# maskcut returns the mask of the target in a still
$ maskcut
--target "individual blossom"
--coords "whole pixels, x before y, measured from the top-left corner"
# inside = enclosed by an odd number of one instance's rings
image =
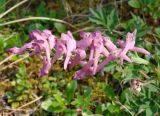
[[[80,80],[84,78],[85,76],[89,76],[93,75],[93,70],[91,66],[93,65],[94,61],[95,60],[91,60],[89,61],[82,67],[83,68],[78,71],[77,70],[74,76],[75,81],[76,80]]]
[[[96,74],[97,67],[99,62],[100,55],[102,55],[102,54],[106,56],[104,57],[108,57],[109,53],[108,51],[104,46],[101,32],[97,31],[92,33],[92,38],[93,38],[91,47],[89,60],[94,59],[93,70],[93,74]]]
[[[107,49],[108,51],[112,52],[118,49],[117,48],[117,47],[111,40],[108,36],[103,36],[103,39],[102,37],[104,45]]]
[[[50,62],[49,64],[46,57],[44,56],[42,60],[43,60],[43,65],[39,74],[39,77],[41,77],[48,74],[51,67],[51,66]]]
[[[46,35],[47,39],[47,40],[49,44],[50,49],[54,49],[56,42],[55,43],[56,39],[54,38],[57,38],[53,35],[52,34],[50,30],[45,30],[42,32]]]
[[[70,58],[72,54],[72,53],[76,48],[76,41],[73,37],[71,32],[69,31],[68,30],[67,34],[62,33],[61,35],[62,43],[63,41],[66,46],[66,54],[65,55],[66,57],[64,61],[64,68],[66,71],[67,67],[68,63],[69,65]]]
[[[106,65],[112,61],[116,61],[115,60],[120,58],[123,57],[123,59],[129,62],[131,62],[130,58],[126,55],[120,56],[120,54],[122,50],[121,48],[117,48],[117,46],[111,41],[109,37],[107,37],[103,36],[102,38],[103,40],[104,48],[108,50],[106,51],[109,51],[107,57],[105,54],[105,59],[100,63],[99,63],[97,67],[94,71],[95,71],[94,74],[102,70],[105,66]]]
[[[32,42],[25,44],[24,46],[20,48],[16,47],[11,48],[7,50],[7,52],[15,54],[24,54],[25,51],[29,49],[33,48]]]
[[[136,35],[137,30],[135,29],[133,33],[129,33],[131,32],[127,33],[126,40],[125,42],[121,40],[118,41],[118,43],[123,50],[122,51],[120,55],[121,56],[120,61],[122,65],[123,63],[124,58],[123,58],[127,53],[129,51],[134,51],[142,53],[146,55],[150,55],[150,53],[146,50],[143,48],[135,47],[135,43]]]
[[[86,61],[82,61],[86,58],[86,54],[85,50],[81,49],[76,49],[73,53],[73,57],[70,61],[69,68],[71,69],[76,65],[80,64],[84,65],[84,62]]]
[[[139,80],[132,80],[130,86],[131,84],[131,89],[136,92],[140,92],[141,90],[141,88],[143,84],[143,82]]]
[[[56,39],[55,52],[54,56],[52,58],[52,64],[56,63],[54,62],[65,55],[63,54],[66,54],[67,50],[65,45],[62,41],[61,39]]]
[[[40,75],[41,76],[48,74],[49,70],[51,67],[51,58],[50,54],[52,49],[54,48],[55,44],[55,37],[50,34],[52,33],[48,30],[41,31],[37,30],[34,30],[29,34],[31,41],[20,48],[15,47],[8,50],[10,52],[14,54],[22,54],[28,50],[32,50],[32,53],[31,51],[30,56],[32,55],[36,55],[41,59],[43,60],[43,66],[41,70]],[[44,53],[46,54],[43,54]]]
[[[81,49],[86,50],[91,46],[93,40],[92,35],[92,33],[90,32],[80,32],[80,36],[82,39],[76,42],[76,44],[77,48]]]

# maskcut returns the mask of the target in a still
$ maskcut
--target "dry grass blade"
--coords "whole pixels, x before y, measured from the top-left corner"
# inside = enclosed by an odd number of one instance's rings
[[[2,61],[0,61],[0,65],[1,65],[5,62],[6,62],[11,59],[11,58],[15,56],[16,55],[11,55],[9,56]]]
[[[41,95],[40,97],[39,97],[34,100],[23,105],[12,111],[7,114],[6,116],[9,116],[15,112],[29,105],[30,105],[35,102],[43,98],[42,97]]]
[[[59,19],[44,17],[29,17],[25,18],[19,19],[11,21],[10,21],[3,23],[0,24],[0,26],[3,26],[12,24],[26,21],[33,20],[45,20],[57,22],[65,24],[73,28],[74,29],[78,29],[76,27],[69,23],[65,21]]]
[[[29,54],[26,55],[19,59],[14,62],[13,62],[10,64],[0,69],[0,71],[2,71],[8,68],[9,67],[10,67],[19,62],[29,57]]]

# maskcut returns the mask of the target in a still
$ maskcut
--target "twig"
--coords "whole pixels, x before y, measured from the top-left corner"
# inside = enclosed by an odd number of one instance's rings
[[[6,11],[4,13],[0,14],[0,18],[4,17],[6,15],[13,10],[26,2],[30,0],[24,0],[20,2],[12,7]]]
[[[13,54],[9,56],[2,61],[0,61],[0,65],[2,65],[2,64],[10,59],[16,55],[14,55]]]
[[[127,107],[120,102],[118,101],[114,102],[118,104],[121,106],[127,111],[129,111],[127,112],[131,114],[131,116],[135,115],[127,108]]]
[[[8,116],[12,114],[18,110],[23,108],[41,99],[42,99],[42,96],[38,97],[37,99],[33,100],[30,102],[28,102],[28,103],[21,106],[17,108],[17,109],[10,112],[5,116]]]
[[[0,69],[0,71],[2,71],[8,68],[9,67],[10,67],[15,64],[29,57],[29,54],[28,54],[22,58],[19,59],[14,62],[13,62],[10,64]]]
[[[75,24],[76,27],[86,25],[91,22],[88,20],[86,21],[81,23]]]
[[[138,72],[144,77],[147,78],[149,78],[149,77],[145,72],[141,70],[141,71]]]
[[[120,0],[115,2],[118,4],[121,4],[123,2],[127,2],[129,0]],[[102,6],[105,7],[111,5],[115,3],[113,0],[112,2],[110,2]]]
[[[15,33],[14,33],[8,37],[3,39],[4,42],[13,37],[17,34]]]
[[[92,26],[88,27],[86,27],[73,32],[73,34],[83,31],[94,29],[94,27]]]
[[[28,18],[24,18],[11,21],[5,22],[6,23],[1,23],[0,26],[3,26],[12,24],[26,21],[33,20],[45,20],[57,22],[65,24],[75,29],[78,29],[76,27],[69,23],[65,21],[59,19],[44,17],[26,17]]]

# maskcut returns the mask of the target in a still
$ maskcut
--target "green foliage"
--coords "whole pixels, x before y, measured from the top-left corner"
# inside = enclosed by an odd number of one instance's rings
[[[128,4],[134,8],[140,8],[140,4],[139,0],[129,0]]]
[[[67,85],[66,94],[67,92],[67,98],[66,99],[68,103],[72,100],[74,93],[77,88],[77,82],[75,81],[73,81]]]
[[[66,31],[65,26],[63,24],[55,22],[54,25],[58,32],[61,33]]]
[[[160,9],[159,10],[160,1],[158,0],[129,0],[128,3],[131,7],[136,8],[140,10],[144,13],[148,13],[153,17],[151,18],[156,19],[160,18],[160,13],[159,15]]]
[[[11,83],[13,88],[12,91],[7,92],[6,95],[8,98],[8,102],[11,103],[12,108],[14,108],[19,107],[20,103],[20,102],[25,101],[29,101],[27,100],[32,99],[32,96],[31,95],[27,95],[29,94],[31,89],[32,89],[32,84],[27,81],[27,77],[26,68],[24,65],[20,65],[18,73],[17,72],[16,77]]]
[[[54,113],[59,113],[64,111],[64,107],[65,106],[61,105],[62,104],[57,101],[53,101],[49,99],[45,101],[41,104],[41,106],[42,108],[47,111]],[[59,99],[61,99],[60,97]]]
[[[89,20],[92,22],[97,24],[98,25],[102,26],[107,29],[111,31],[111,30],[115,29],[118,22],[118,20],[115,9],[110,10],[112,11],[109,10],[109,14],[107,11],[106,13],[107,9],[100,8],[97,10],[90,9],[91,15],[91,17],[89,17]]]
[[[0,13],[1,13],[5,12],[6,6],[5,7],[6,0],[0,0],[1,5],[0,8]]]
[[[137,37],[141,37],[148,33],[149,31],[150,33],[150,27],[145,23],[147,22],[142,21],[144,20],[140,18],[140,17],[133,14],[132,15],[132,19],[128,20],[126,21],[128,22],[121,23],[121,26],[126,30],[132,30],[136,28],[138,32],[137,35]]]

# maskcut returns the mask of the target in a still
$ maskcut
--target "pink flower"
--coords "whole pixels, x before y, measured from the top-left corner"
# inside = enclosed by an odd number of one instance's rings
[[[84,64],[82,63],[85,58],[86,58],[86,54],[85,50],[80,49],[76,49],[74,52],[73,56],[74,55],[75,56],[71,59],[70,64],[70,66],[69,66],[71,70],[75,65],[80,64]]]
[[[43,60],[43,65],[39,74],[39,77],[41,77],[48,74],[51,67],[51,66],[50,62],[49,64],[46,57],[44,55]]]
[[[85,50],[91,46],[93,38],[92,37],[92,33],[90,32],[80,32],[80,35],[82,39],[78,41],[77,41],[76,45],[77,43],[77,48],[84,49]]]
[[[131,89],[135,92],[140,92],[141,90],[142,85],[143,87],[143,82],[139,80],[132,80],[130,84],[131,85]]]
[[[55,42],[56,38],[55,40],[56,37],[53,35],[52,35],[51,31],[47,30],[45,30],[42,32],[46,35],[48,43],[49,43],[50,49],[53,49],[54,48],[56,43]]]
[[[26,44],[21,48],[15,47],[14,47],[7,50],[9,52],[15,54],[23,54],[27,49],[31,49],[33,47],[32,44],[33,43],[28,43]]]
[[[104,67],[106,65],[112,61],[116,60],[117,57],[113,54],[110,54],[106,59],[99,64],[97,68],[96,73],[102,70]]]
[[[83,68],[78,71],[76,71],[74,78],[75,80],[79,80],[84,78],[85,76],[89,76],[93,75],[93,71],[91,67],[93,65],[94,61],[95,60],[91,60],[87,62],[88,63],[84,65]]]
[[[111,41],[109,37],[104,37],[103,35],[103,42],[106,48],[111,52],[117,49],[116,45]]]
[[[81,40],[77,41],[74,38],[71,32],[69,31],[68,30],[67,34],[62,33],[61,35],[61,39],[57,39],[54,35],[52,35],[51,31],[47,30],[39,31],[40,30],[35,30],[30,33],[30,37],[31,41],[20,48],[16,47],[10,49],[7,51],[16,54],[22,54],[26,51],[28,50],[32,50],[31,54],[30,52],[30,56],[32,55],[36,55],[43,61],[43,65],[40,72],[39,76],[47,75],[48,74],[52,64],[56,62],[60,57],[64,58],[64,69],[66,70],[68,66],[68,64],[70,69],[79,64],[83,65],[82,69],[81,69],[75,73],[74,79],[78,80],[82,79],[86,76],[92,76],[99,72],[109,63],[118,59],[120,59],[121,64],[123,64],[123,60],[125,60],[131,63],[131,59],[127,56],[128,51],[136,51],[147,55],[151,54],[148,51],[143,48],[135,47],[136,30],[132,33],[128,33],[126,37],[126,41],[119,40],[118,42],[117,42],[120,47],[119,49],[111,40],[108,36],[103,36],[101,32],[100,31],[92,32],[80,32]],[[51,54],[54,51],[55,54],[52,57]],[[86,54],[89,53],[89,55]]]
[[[143,48],[135,47],[135,42],[137,29],[136,31],[135,29],[133,33],[128,32],[130,33],[127,33],[126,40],[126,42],[119,40],[118,43],[123,50],[122,51],[120,55],[120,61],[122,65],[123,63],[124,57],[126,57],[127,52],[130,51],[134,51],[142,53],[148,55],[150,55],[150,53],[146,50]]]
[[[71,32],[69,31],[68,30],[67,34],[63,34],[62,32],[61,36],[62,40],[65,44],[66,46],[66,57],[64,63],[64,68],[66,71],[67,67],[68,64],[73,51],[76,49],[76,41],[73,37]]]
[[[97,31],[97,32],[92,33],[93,38],[92,42],[90,55],[89,60],[94,59],[93,69],[93,73],[95,76],[97,68],[99,62],[99,58],[102,53],[105,54],[106,57],[108,57],[109,53],[107,50],[108,49],[105,49],[103,42],[102,36],[101,32]]]
[[[30,35],[31,42],[30,42],[26,44],[20,48],[15,47],[8,50],[10,52],[16,54],[23,54],[26,50],[31,49],[32,49],[32,53],[31,51],[30,55],[36,55],[41,59],[43,60],[43,66],[41,70],[40,75],[41,76],[48,74],[49,70],[51,67],[51,57],[50,55],[51,51],[55,46],[55,38],[51,33],[49,30],[45,30],[41,32],[42,31],[37,30],[33,30],[29,35]],[[45,55],[42,54],[44,51]]]
[[[63,40],[58,39],[56,40],[55,51],[56,51],[53,57],[52,58],[52,64],[54,64],[56,60],[57,60],[65,54],[66,54],[67,50],[66,47],[62,41]]]

